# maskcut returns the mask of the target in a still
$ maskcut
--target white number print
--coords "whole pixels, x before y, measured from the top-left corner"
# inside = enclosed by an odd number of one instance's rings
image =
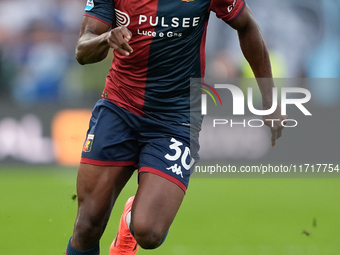
[[[184,144],[174,139],[176,138],[171,138],[171,140],[169,140],[173,143],[169,146],[170,149],[175,151],[175,154],[172,156],[168,154],[164,155],[167,160],[174,161],[178,160],[181,156],[181,163],[184,168],[184,169],[188,170],[191,168],[195,161],[193,158],[191,158],[190,149],[187,147],[184,148],[184,151],[182,155],[182,149],[179,147],[183,145]],[[187,159],[188,155],[191,160],[189,164],[185,163],[187,162]]]
[[[178,141],[174,138],[172,138],[171,141],[172,142],[174,143],[170,145],[169,148],[176,151],[174,156],[171,156],[168,154],[165,155],[165,158],[171,161],[175,161],[180,158],[182,152],[180,148],[178,147],[184,144]]]
[[[191,158],[190,149],[187,147],[185,147],[185,149],[181,159],[182,166],[187,170],[189,170],[191,168],[195,161],[193,158]],[[189,164],[188,163],[187,165],[186,160],[188,156],[190,156],[188,157],[192,159],[191,160]]]

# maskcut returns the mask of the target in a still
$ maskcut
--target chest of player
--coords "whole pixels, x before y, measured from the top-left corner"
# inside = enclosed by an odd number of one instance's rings
[[[204,26],[208,15],[210,0],[127,0],[115,0],[116,26],[127,26],[131,32],[135,35],[146,37],[181,37],[189,35],[194,32],[197,28]]]

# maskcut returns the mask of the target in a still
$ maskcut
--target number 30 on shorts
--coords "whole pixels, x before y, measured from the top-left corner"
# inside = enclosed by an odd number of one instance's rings
[[[182,154],[182,148],[181,148],[183,144],[184,143],[180,142],[174,138],[170,138],[172,139],[170,140],[172,143],[169,147],[170,149],[175,151],[173,155],[166,154],[165,157],[167,160],[172,161],[177,161],[181,156],[181,163],[184,169],[189,170],[195,162],[195,161],[192,157],[191,159],[190,149],[187,147],[184,148],[184,152]],[[190,164],[186,164],[188,155],[191,160],[190,159]]]

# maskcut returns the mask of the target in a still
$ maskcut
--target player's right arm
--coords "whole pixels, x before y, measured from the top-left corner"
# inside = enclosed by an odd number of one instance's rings
[[[239,39],[242,51],[245,57],[249,63],[255,76],[262,95],[263,110],[271,109],[273,96],[272,94],[274,83],[272,75],[271,66],[268,51],[258,25],[253,16],[250,9],[246,4],[244,0],[212,0],[211,9],[216,12],[217,16],[222,19],[238,32]],[[266,125],[270,127],[271,133],[271,144],[274,148],[277,139],[281,137],[284,125],[282,124],[287,117],[281,115],[280,107],[278,106],[274,113],[270,115],[264,116]],[[272,124],[268,120],[280,120]]]
[[[106,58],[109,50],[111,48],[118,52],[119,54],[127,56],[134,52],[128,43],[131,38],[131,32],[125,27],[118,27],[111,30],[109,25],[95,18],[88,16],[84,16],[79,36],[76,47],[75,55],[78,62],[83,65],[85,64],[94,63],[98,62]]]

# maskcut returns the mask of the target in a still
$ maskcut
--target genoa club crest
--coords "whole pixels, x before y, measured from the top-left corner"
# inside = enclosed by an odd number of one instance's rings
[[[84,144],[83,149],[84,152],[90,152],[93,144],[94,139],[94,135],[93,134],[89,134]]]

